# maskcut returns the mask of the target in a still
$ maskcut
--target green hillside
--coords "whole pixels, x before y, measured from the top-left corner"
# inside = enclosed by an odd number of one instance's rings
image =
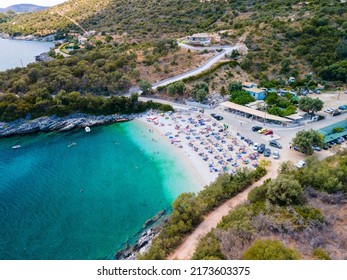
[[[121,35],[127,34],[130,42],[135,41],[142,41],[155,38],[176,37],[199,32],[221,31],[223,41],[233,43],[243,39],[250,51],[241,63],[242,69],[249,73],[264,86],[273,86],[291,76],[303,81],[307,75],[317,79],[347,83],[347,4],[337,0],[314,0],[305,2],[298,0],[210,0],[102,0],[71,0],[67,2],[44,11],[20,15],[8,15],[0,14],[0,31],[14,35],[26,35],[31,34],[42,35],[51,34],[57,31],[75,31],[82,32],[82,29]]]
[[[124,33],[139,37],[144,37],[148,35],[158,37],[164,34],[185,33],[191,31],[208,29],[214,23],[224,14],[228,6],[226,2],[218,0],[206,2],[197,0],[88,0],[72,0],[44,11],[23,15],[14,16],[11,20],[1,25],[0,30],[10,34],[21,35],[35,34],[40,35],[51,34],[59,29],[66,31],[71,29],[80,30],[73,22],[74,20],[87,30],[92,30],[123,34]]]

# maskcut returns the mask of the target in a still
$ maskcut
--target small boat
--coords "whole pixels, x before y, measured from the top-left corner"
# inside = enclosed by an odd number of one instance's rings
[[[11,149],[18,149],[22,147],[20,145],[16,145],[11,147],[13,148]]]
[[[71,142],[68,146],[69,148],[74,146],[78,143],[72,142]]]
[[[85,128],[85,132],[88,133],[91,131],[90,127],[86,126]]]

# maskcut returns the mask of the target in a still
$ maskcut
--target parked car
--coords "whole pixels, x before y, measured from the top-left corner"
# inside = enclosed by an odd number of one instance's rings
[[[313,150],[317,151],[321,151],[321,148],[318,146],[317,145],[313,145],[312,148]]]
[[[276,149],[273,153],[273,158],[275,159],[279,159],[279,151],[277,150]]]
[[[211,116],[217,120],[219,121],[224,119],[223,118],[223,117],[218,115],[214,113],[211,113]]]
[[[259,152],[257,153],[262,153],[260,154],[264,153],[265,148],[265,144],[260,144],[260,146],[259,146],[257,151]]]
[[[342,111],[347,109],[346,105],[342,105],[338,107],[339,110],[343,110]]]
[[[332,112],[332,116],[336,116],[341,115],[341,112],[339,110],[335,110]]]
[[[305,166],[306,165],[305,161],[301,160],[297,162],[296,167],[301,168]]]
[[[254,151],[257,151],[259,146],[259,144],[258,143],[254,143],[253,148]]]
[[[262,134],[267,135],[272,135],[273,133],[273,131],[272,130],[268,130]]]
[[[299,147],[298,146],[294,146],[293,148],[295,151],[299,151],[300,152],[301,151]]]
[[[266,157],[270,157],[271,153],[271,151],[268,147],[266,150],[265,148],[264,155]]]
[[[282,148],[281,144],[275,140],[271,140],[269,143],[269,145],[280,149]]]
[[[264,127],[258,126],[253,126],[252,129],[253,133],[254,132],[258,131]]]
[[[196,111],[198,111],[198,108],[194,107],[189,107],[189,110]]]
[[[257,133],[262,134],[264,133],[269,130],[267,128],[263,128],[257,131],[259,132]]]
[[[331,113],[335,111],[335,109],[330,107],[328,108],[327,108],[323,111],[327,113]]]

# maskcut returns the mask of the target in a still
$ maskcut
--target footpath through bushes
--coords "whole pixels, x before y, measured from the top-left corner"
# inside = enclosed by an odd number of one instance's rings
[[[183,193],[173,202],[173,211],[169,220],[163,227],[159,236],[154,239],[151,247],[148,252],[143,255],[139,256],[139,259],[147,259],[158,260],[165,259],[176,247],[182,243],[183,239],[199,225],[202,221],[204,216],[226,201],[244,190],[253,183],[258,180],[266,174],[266,169],[262,167],[258,166],[253,172],[246,168],[240,170],[234,175],[230,175],[226,173],[217,178],[216,181],[207,186],[201,191],[197,195],[193,193]]]

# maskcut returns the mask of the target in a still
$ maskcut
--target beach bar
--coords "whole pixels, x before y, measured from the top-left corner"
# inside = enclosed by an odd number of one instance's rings
[[[280,124],[281,125],[285,126],[290,123],[292,123],[292,120],[278,116],[269,114],[269,113],[261,111],[244,106],[228,101],[221,103],[221,105],[233,111],[234,112],[245,115],[247,117],[252,117],[252,119],[255,119],[261,121],[266,121],[270,123]]]

